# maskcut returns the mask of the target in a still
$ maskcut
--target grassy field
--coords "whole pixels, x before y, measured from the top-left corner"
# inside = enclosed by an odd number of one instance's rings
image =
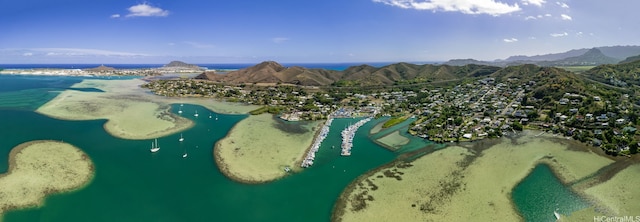
[[[571,72],[580,73],[595,67],[596,66],[560,66],[557,68],[561,68]]]

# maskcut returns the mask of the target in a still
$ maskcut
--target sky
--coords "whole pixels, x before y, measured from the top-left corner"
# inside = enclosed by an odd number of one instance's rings
[[[640,45],[640,12],[640,1],[634,0],[353,0],[181,0],[90,0],[0,0],[0,64],[24,64],[137,63],[151,63],[162,64],[177,60],[193,63],[256,63],[268,60],[286,63],[414,62],[429,62],[471,58],[481,60],[505,59],[513,55],[536,55],[562,52],[574,49],[621,45]]]

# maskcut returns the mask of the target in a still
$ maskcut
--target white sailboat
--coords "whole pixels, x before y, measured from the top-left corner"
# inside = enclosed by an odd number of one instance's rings
[[[218,120],[218,115],[216,114],[215,120]]]
[[[179,139],[180,142],[184,141],[184,139],[182,134],[181,132],[181,137]]]
[[[212,116],[211,113],[210,113],[209,117],[211,120]]]
[[[187,153],[186,148],[185,146],[185,151],[183,155],[181,156],[184,158],[186,158],[188,154]]]
[[[198,114],[196,109],[194,116],[197,117],[198,117]]]
[[[557,211],[558,210],[554,210],[554,215],[556,219],[556,221],[560,220],[561,216]]]
[[[178,113],[181,114],[182,113],[182,109],[181,108],[183,107],[179,107],[179,109]]]
[[[157,152],[157,150],[158,152],[160,148],[157,141],[157,137],[155,140],[155,145],[154,147],[154,143],[153,141],[151,147],[150,151],[153,153]]]

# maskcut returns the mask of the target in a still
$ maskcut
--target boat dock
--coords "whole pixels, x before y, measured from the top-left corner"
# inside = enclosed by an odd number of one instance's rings
[[[305,168],[310,166],[313,165],[313,162],[315,158],[315,154],[319,149],[322,142],[327,136],[329,132],[333,119],[330,115],[329,117],[325,122],[320,131],[314,140],[305,158],[301,163],[301,167]]]
[[[372,119],[372,117],[368,117],[368,118],[363,119],[352,125],[350,125],[343,130],[341,134],[342,138],[341,153],[342,156],[350,156],[351,154],[351,150],[353,146],[353,139],[358,129],[363,125],[368,122]]]

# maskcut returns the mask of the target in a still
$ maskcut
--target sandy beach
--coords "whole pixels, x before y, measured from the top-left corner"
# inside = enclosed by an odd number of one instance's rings
[[[565,183],[574,181],[594,173],[599,169],[612,163],[612,160],[586,150],[577,151],[568,149],[568,145],[554,137],[534,137],[535,132],[523,132],[521,137],[513,140],[505,138],[491,141],[478,141],[464,147],[453,146],[424,156],[409,164],[413,165],[405,169],[395,169],[402,174],[402,181],[391,177],[380,177],[380,172],[393,171],[393,168],[382,168],[374,173],[359,179],[347,188],[334,212],[334,219],[348,221],[383,221],[393,212],[403,212],[391,215],[404,217],[398,221],[517,221],[522,219],[511,202],[511,191],[539,163],[547,163]],[[367,180],[371,181],[366,194],[368,199],[360,210],[354,210],[353,203],[363,191],[352,188],[364,184],[368,184]]]
[[[18,208],[41,206],[46,195],[77,189],[85,185],[93,178],[94,170],[93,164],[87,155],[79,149],[69,144],[55,141],[33,141],[21,144],[11,150],[9,160],[9,169],[7,173],[0,175],[0,215],[5,211]]]
[[[114,136],[127,139],[149,139],[169,135],[190,128],[194,122],[174,114],[170,110],[170,103],[187,103],[201,105],[215,112],[222,113],[245,113],[256,107],[217,101],[209,99],[191,98],[169,98],[153,95],[138,87],[145,82],[139,79],[125,80],[98,80],[90,79],[76,84],[71,88],[97,88],[105,92],[89,92],[74,90],[65,90],[56,97],[36,110],[40,113],[55,118],[70,120],[85,120],[106,119],[107,121],[104,126],[105,130]]]
[[[261,183],[277,179],[286,175],[284,169],[287,165],[292,169],[298,169],[305,152],[311,144],[315,133],[319,128],[321,121],[314,122],[307,124],[308,131],[304,133],[291,133],[285,132],[275,126],[280,123],[269,114],[262,114],[248,117],[240,122],[230,131],[228,135],[216,144],[214,150],[214,156],[217,164],[222,172],[231,179],[241,182],[250,183]],[[312,128],[316,130],[309,130]]]

